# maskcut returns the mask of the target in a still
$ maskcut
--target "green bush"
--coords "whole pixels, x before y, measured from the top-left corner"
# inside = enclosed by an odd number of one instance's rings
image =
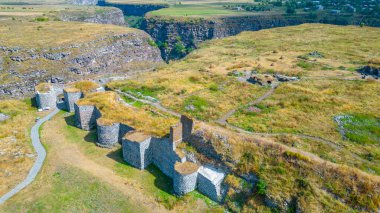
[[[306,70],[308,70],[312,69],[314,65],[312,63],[304,61],[301,61],[297,63],[297,66],[302,68]]]
[[[266,195],[267,191],[267,185],[265,181],[261,179],[260,179],[257,184],[256,187],[257,193],[258,195],[262,195],[262,196]]]
[[[40,22],[45,22],[49,21],[49,18],[44,16],[39,17],[35,18],[35,21]]]
[[[148,39],[147,41],[150,46],[154,47],[158,47],[158,46],[152,39]]]

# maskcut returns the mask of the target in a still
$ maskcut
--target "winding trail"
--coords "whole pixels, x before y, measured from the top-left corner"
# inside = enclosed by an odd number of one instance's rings
[[[122,95],[124,95],[136,101],[137,101],[153,106],[162,111],[179,118],[182,116],[178,113],[163,106],[159,103],[146,100],[142,99],[140,99],[128,93],[124,92],[123,92],[120,90],[114,90],[118,93]]]
[[[327,139],[315,136],[305,134],[293,133],[281,133],[251,132],[230,124],[226,120],[233,115],[238,109],[233,109],[228,112],[223,116],[215,122],[219,124],[226,128],[234,130],[238,132],[250,135],[255,135],[263,137],[287,136],[294,136],[299,138],[313,140],[318,142],[323,143],[337,150],[341,150],[343,146],[340,144],[334,142]],[[180,114],[157,103],[146,100],[140,99],[136,97],[131,94],[123,92],[119,90],[115,90],[120,94],[124,95],[136,101],[139,101],[148,104],[157,108],[158,109],[180,118]],[[279,84],[272,86],[270,90],[265,93],[264,95],[246,105],[250,106],[258,104],[268,97],[273,94],[275,90],[279,85]],[[354,153],[350,153],[350,156],[361,162],[367,162],[358,155]],[[306,151],[298,150],[305,154]],[[289,147],[293,149],[295,148]]]
[[[247,106],[250,106],[258,104],[271,95],[272,95],[275,90],[279,85],[280,84],[275,84],[277,85],[273,85],[270,90],[265,93],[264,95],[253,101],[247,104]],[[238,109],[232,109],[221,117],[216,122],[222,125],[226,125],[227,123],[227,119],[233,115]]]
[[[33,182],[43,165],[44,161],[46,157],[46,151],[40,141],[39,129],[43,123],[47,121],[57,114],[60,110],[57,108],[49,114],[43,118],[38,121],[32,128],[31,130],[31,134],[32,144],[35,149],[37,153],[37,158],[27,176],[24,180],[7,193],[0,198],[0,205],[2,204],[16,194]]]

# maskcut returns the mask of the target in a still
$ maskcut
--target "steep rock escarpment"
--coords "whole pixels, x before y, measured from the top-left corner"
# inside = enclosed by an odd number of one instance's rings
[[[103,0],[104,1],[99,1],[98,4],[100,6],[109,6],[118,8],[122,10],[125,16],[143,16],[147,13],[151,11],[157,10],[168,7],[168,5],[164,4],[136,4],[128,3],[130,4],[114,3],[110,3]]]
[[[70,4],[71,3],[75,5],[96,5],[98,4],[98,0],[70,0]]]
[[[94,11],[89,12],[85,10],[69,11],[65,10],[57,13],[57,17],[63,21],[68,21],[87,22],[91,23],[108,24],[120,25],[119,26],[125,25],[125,21],[123,13],[120,9],[111,7],[103,8],[100,7]]]
[[[2,69],[0,77],[0,97],[4,96],[19,97],[30,95],[34,92],[35,85],[41,82],[65,83],[71,81],[91,76],[116,73],[151,69],[161,62],[160,52],[158,48],[150,45],[151,38],[145,32],[137,31],[121,34],[115,34],[96,38],[92,40],[82,43],[79,42],[68,45],[54,47],[45,49],[0,46],[0,66]]]
[[[327,15],[313,16],[308,14],[286,15],[263,15],[241,16],[232,16],[217,18],[177,18],[152,16],[148,14],[145,18],[143,29],[152,36],[160,48],[162,53],[162,57],[167,61],[171,59],[177,59],[183,57],[191,50],[196,47],[199,42],[216,38],[221,38],[235,35],[243,31],[255,31],[263,29],[296,25],[306,23],[322,23],[342,25],[346,25],[353,24],[358,25],[362,21],[360,17],[341,15]],[[380,26],[380,22],[371,22],[371,26]]]

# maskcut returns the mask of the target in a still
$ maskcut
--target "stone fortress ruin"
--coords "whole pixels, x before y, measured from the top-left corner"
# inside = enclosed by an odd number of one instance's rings
[[[222,187],[226,174],[221,170],[209,165],[200,165],[189,160],[182,150],[176,147],[181,143],[189,139],[194,131],[194,121],[186,116],[182,115],[178,124],[170,126],[170,133],[162,137],[158,137],[145,133],[144,130],[138,130],[125,123],[115,122],[102,118],[102,113],[95,105],[89,104],[79,104],[78,101],[85,96],[85,93],[79,89],[73,88],[65,88],[61,90],[64,97],[63,101],[66,110],[70,112],[75,112],[75,118],[77,126],[82,129],[88,131],[96,128],[98,139],[96,144],[101,147],[106,148],[110,148],[121,142],[124,161],[132,166],[141,170],[152,164],[159,168],[164,174],[173,180],[173,189],[174,193],[180,196],[184,195],[197,189],[198,191],[207,196],[214,201],[221,202],[224,197]],[[56,108],[57,94],[61,94],[55,91],[53,87],[45,88],[44,95],[40,92],[36,92],[37,103],[39,108],[43,109],[47,106],[51,109]],[[99,90],[92,88],[93,92]]]

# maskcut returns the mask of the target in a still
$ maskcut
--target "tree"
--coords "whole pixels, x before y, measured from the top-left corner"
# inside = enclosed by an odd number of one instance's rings
[[[291,7],[287,7],[286,12],[288,14],[295,14],[296,12],[295,8]]]

